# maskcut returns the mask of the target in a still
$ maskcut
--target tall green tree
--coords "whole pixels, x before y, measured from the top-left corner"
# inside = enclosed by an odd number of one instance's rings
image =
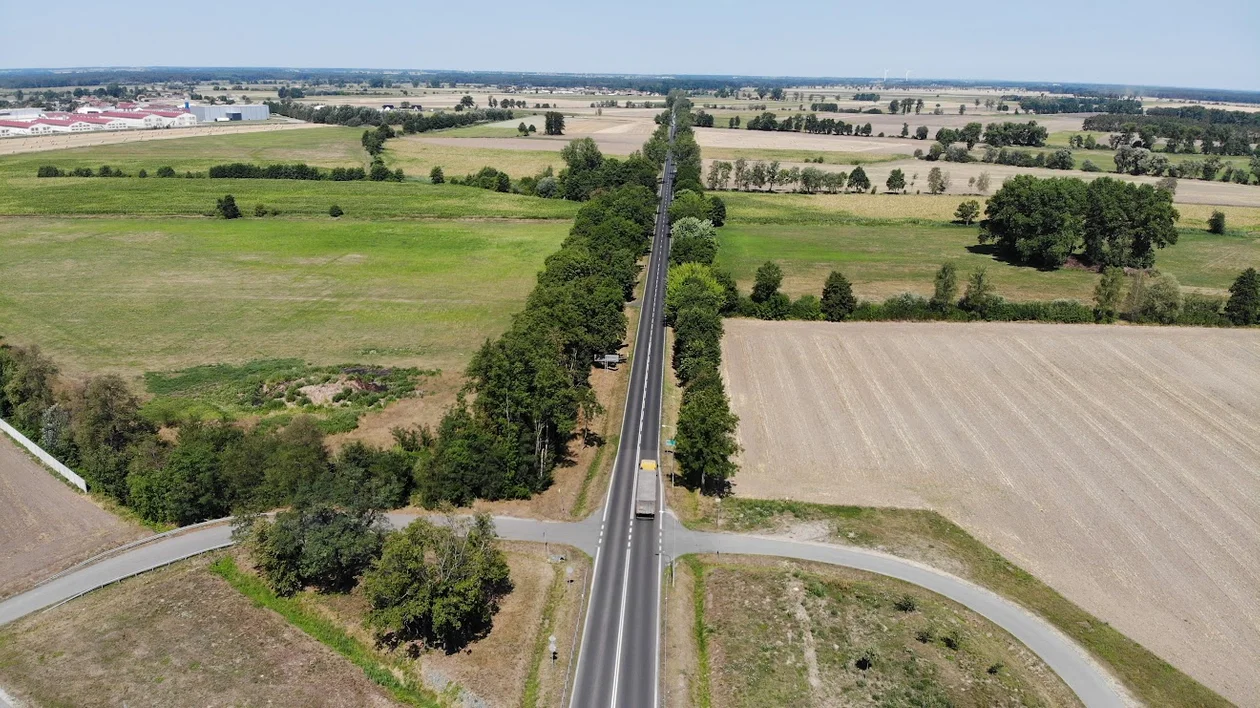
[[[843,274],[837,271],[832,271],[825,282],[820,303],[822,313],[826,320],[834,322],[846,320],[857,306],[857,301],[852,289],[851,284]]]
[[[684,392],[679,417],[675,455],[684,483],[705,493],[724,494],[729,487],[729,481],[737,469],[731,458],[739,449],[734,437],[738,419],[730,410],[729,403],[716,372],[711,372],[706,380],[694,380]]]
[[[565,119],[562,113],[551,111],[547,111],[544,116],[544,133],[547,135],[559,136],[564,134],[565,124]]]
[[[847,188],[862,192],[869,190],[871,186],[870,181],[862,166],[858,165],[854,169],[849,175],[847,183]]]
[[[887,189],[892,192],[901,192],[905,190],[906,186],[906,181],[904,173],[900,168],[894,168],[890,173],[886,183]]]
[[[1172,203],[1172,195],[1147,184],[1140,185],[1104,177],[1091,182],[1086,189],[1083,205],[1082,233],[1086,257],[1093,263],[1103,266],[1150,268],[1154,263],[1154,250],[1177,243],[1178,237],[1174,222],[1180,217]]]
[[[956,268],[953,263],[946,262],[940,267],[934,276],[934,293],[930,302],[933,307],[943,312],[948,310],[954,306],[958,288]]]
[[[381,641],[392,644],[418,639],[452,653],[489,633],[501,599],[513,589],[508,566],[496,543],[497,535],[489,516],[482,514],[469,521],[452,520],[448,526],[438,526],[424,519],[417,519],[402,531],[386,538],[380,558],[363,575],[362,586],[370,608],[367,622]]]
[[[1256,325],[1260,323],[1260,276],[1255,268],[1248,268],[1243,271],[1229,288],[1230,296],[1225,306],[1225,314],[1233,324],[1240,326]]]
[[[1070,178],[1055,178],[1041,179],[1027,175],[1019,175],[1010,179],[989,199],[985,209],[986,218],[981,221],[980,243],[996,242],[999,251],[1009,258],[1025,264],[1046,267],[1057,267],[1063,264],[1081,241],[1086,185],[1082,180]]]
[[[781,268],[770,260],[756,270],[751,298],[754,303],[764,303],[779,291],[783,276]]]
[[[1114,322],[1118,314],[1123,299],[1124,271],[1120,268],[1112,266],[1103,269],[1101,277],[1094,290],[1095,310],[1095,315],[1098,321],[1106,323]]]

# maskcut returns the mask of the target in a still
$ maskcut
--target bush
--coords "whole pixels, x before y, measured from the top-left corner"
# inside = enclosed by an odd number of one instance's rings
[[[452,653],[490,632],[500,601],[512,588],[508,566],[502,552],[497,547],[493,522],[483,513],[471,521],[457,521],[447,526],[437,526],[421,518],[385,541],[381,557],[363,576],[364,595],[371,607],[367,622],[375,631],[379,641],[390,645],[419,639]]]
[[[432,184],[443,184],[445,181],[443,170],[440,166],[435,166],[431,169],[429,177]]]
[[[254,216],[259,218],[267,216],[268,210],[265,204],[260,203],[255,205],[254,210]]]
[[[821,308],[819,299],[813,295],[803,295],[797,300],[792,302],[787,317],[789,319],[796,320],[815,321],[823,319],[823,313]]]
[[[1129,313],[1131,318],[1138,322],[1149,322],[1167,324],[1175,322],[1180,315],[1184,306],[1184,299],[1177,279],[1170,274],[1158,274],[1149,278],[1142,274],[1138,274],[1130,291],[1129,302]]]
[[[330,217],[337,218],[341,217],[344,213],[342,209],[338,205],[334,204],[330,206],[329,213]]]
[[[240,218],[241,213],[236,203],[234,198],[230,193],[217,201],[216,212],[219,216],[225,219],[233,219]]]
[[[159,168],[156,172],[156,176],[160,178],[173,178],[177,176],[173,168],[169,166],[164,166]]]
[[[39,166],[37,173],[37,178],[50,178],[61,177],[65,175],[65,173],[55,166],[49,165]]]
[[[385,532],[378,516],[371,512],[356,514],[323,506],[317,506],[309,509],[280,511],[273,522],[258,518],[248,530],[248,547],[261,574],[279,596],[292,595],[308,585],[324,591],[346,591],[353,587],[357,579],[381,553]]]
[[[1226,215],[1221,210],[1214,210],[1208,220],[1208,232],[1214,234],[1224,234],[1226,229]]]

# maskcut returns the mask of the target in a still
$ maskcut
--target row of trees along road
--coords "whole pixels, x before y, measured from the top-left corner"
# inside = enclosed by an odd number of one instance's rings
[[[722,317],[733,311],[734,278],[712,266],[718,250],[716,227],[725,222],[725,206],[718,197],[705,197],[699,183],[699,150],[695,147],[690,118],[690,101],[677,96],[673,106],[678,116],[678,142],[686,146],[679,158],[686,161],[685,169],[680,167],[679,189],[669,211],[672,239],[665,306],[666,321],[674,330],[672,365],[683,390],[676,439],[675,456],[683,485],[707,493],[724,494],[736,469],[731,457],[738,451],[734,436],[738,419],[730,410],[729,400],[719,373],[723,330]]]
[[[639,271],[637,263],[649,248],[656,210],[655,180],[668,152],[668,120],[658,116],[659,127],[639,152],[622,161],[604,157],[589,138],[572,142],[561,155],[567,164],[557,180],[564,196],[585,202],[560,250],[548,257],[533,292],[507,332],[482,346],[466,369],[467,390],[441,420],[431,452],[417,466],[419,502],[430,507],[446,502],[465,504],[475,499],[525,498],[550,486],[554,467],[568,455],[568,447],[576,429],[602,411],[588,381],[594,355],[616,351],[624,340],[627,324],[623,305],[631,297]],[[699,189],[699,151],[692,136],[679,136],[676,148],[677,180],[680,187]]]

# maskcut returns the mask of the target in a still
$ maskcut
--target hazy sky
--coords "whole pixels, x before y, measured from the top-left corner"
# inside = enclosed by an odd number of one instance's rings
[[[690,2],[684,0],[507,2],[503,0],[443,2],[298,2],[294,0],[218,0],[212,3],[106,3],[71,0],[40,2],[0,1],[0,68],[133,65],[333,67],[828,76],[901,76],[941,78],[1033,80],[1260,89],[1260,0],[1203,0],[1196,2],[1109,0],[983,0],[955,2],[833,0]]]

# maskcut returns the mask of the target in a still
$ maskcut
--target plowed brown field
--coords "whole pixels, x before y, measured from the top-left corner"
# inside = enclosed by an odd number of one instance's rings
[[[60,571],[95,554],[152,533],[142,527],[125,522],[99,507],[89,498],[75,491],[43,468],[4,434],[0,433],[0,599],[15,594]]]
[[[738,496],[808,500],[821,503],[934,508],[1069,598],[1231,700],[1253,706],[1260,692],[1260,465],[1260,332],[1210,329],[1016,324],[787,323],[727,320],[723,359],[743,452],[735,489]]]

